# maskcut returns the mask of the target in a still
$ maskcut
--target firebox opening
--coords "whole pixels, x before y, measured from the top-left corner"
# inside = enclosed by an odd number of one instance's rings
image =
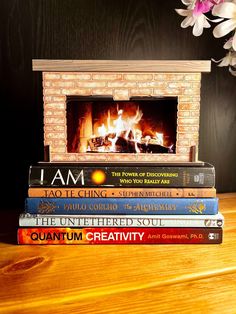
[[[91,97],[69,96],[67,99],[67,149],[68,153],[132,153],[161,154],[165,153],[172,154],[176,152],[177,122],[177,108],[178,102],[177,97],[163,97],[131,98],[130,101],[115,101],[111,98],[107,97]]]

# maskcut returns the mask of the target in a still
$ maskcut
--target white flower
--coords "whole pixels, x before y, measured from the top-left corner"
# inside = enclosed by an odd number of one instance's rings
[[[228,66],[236,66],[236,52],[234,51],[229,51],[224,58],[220,59],[221,60],[216,61],[213,59],[214,62],[219,63],[218,65],[219,67]]]
[[[213,7],[212,14],[216,16],[218,16],[222,18],[226,18],[227,20],[221,23],[215,27],[213,31],[213,35],[217,38],[222,37],[234,30],[236,29],[236,4],[233,0],[233,2],[225,2],[220,4]],[[232,40],[232,46],[235,51],[236,51],[236,33],[235,33]]]
[[[232,36],[224,45],[223,47],[224,49],[228,49],[228,50],[232,48],[233,38]]]
[[[203,29],[206,28],[210,28],[211,26],[208,20],[212,22],[219,22],[223,20],[221,19],[211,20],[205,16],[205,12],[206,13],[210,12],[215,3],[213,0],[193,0],[195,1],[187,0],[182,0],[182,1],[186,6],[187,4],[187,10],[183,9],[176,9],[176,11],[179,15],[187,17],[182,21],[181,26],[182,28],[186,28],[189,26],[193,26],[193,35],[195,36],[199,36],[203,33]],[[223,0],[219,0],[217,1],[221,1]]]
[[[218,66],[220,67],[229,66],[229,70],[232,75],[236,76],[236,51],[229,51],[224,58],[221,59],[217,61],[213,59],[212,60],[217,63],[219,63]]]
[[[194,9],[195,5],[195,4],[197,0],[181,0],[183,4],[185,4],[187,7],[187,9]]]
[[[229,68],[229,72],[234,76],[236,76],[236,51],[234,51],[232,47],[233,39],[234,38],[230,38],[225,44],[223,47],[224,49],[228,49],[229,51],[224,58],[221,59],[217,61],[213,59],[211,60],[217,63],[219,63],[218,66],[221,67],[228,66]]]
[[[236,67],[230,67],[229,69],[230,73],[234,76],[236,76]]]
[[[187,9],[189,10],[180,9],[176,9],[176,11],[179,15],[184,16],[186,16],[186,18],[182,21],[181,26],[182,28],[186,28],[190,26],[193,26],[193,35],[195,36],[199,36],[203,33],[203,29],[206,28],[210,28],[210,25],[208,21],[207,22],[208,18],[203,14],[199,14],[199,15],[194,14],[193,10]]]

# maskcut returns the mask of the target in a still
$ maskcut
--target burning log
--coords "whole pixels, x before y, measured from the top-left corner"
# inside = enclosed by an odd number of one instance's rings
[[[119,136],[115,144],[116,150],[117,152],[124,153],[136,153],[135,144],[135,142],[131,140],[128,140],[124,138],[120,137]]]
[[[171,152],[169,147],[166,147],[162,145],[158,144],[157,140],[153,139],[148,140],[150,141],[145,140],[145,138],[141,139],[141,143],[138,143],[134,140],[125,138],[120,136],[116,138],[114,134],[110,134],[110,135],[91,138],[88,142],[89,151],[92,152],[106,152],[129,153],[138,153],[136,152],[145,153],[169,153]],[[114,151],[112,148],[111,150],[112,143],[112,139],[115,139]],[[137,150],[138,147],[138,152]]]
[[[88,149],[87,151],[95,152],[104,151],[104,152],[109,151],[108,147],[110,147],[112,143],[109,141],[107,136],[98,136],[100,137],[96,137],[89,139],[88,144]]]
[[[141,152],[146,153],[169,153],[169,148],[158,144],[152,144],[148,143],[150,144],[145,145],[147,144],[138,144],[138,148],[139,147]]]

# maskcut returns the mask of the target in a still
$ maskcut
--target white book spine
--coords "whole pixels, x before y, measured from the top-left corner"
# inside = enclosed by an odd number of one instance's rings
[[[220,213],[216,215],[201,215],[197,216],[187,215],[120,215],[101,215],[97,216],[89,215],[39,215],[21,214],[19,220],[19,225],[22,227],[83,227],[152,227],[222,227],[224,223],[224,218]]]

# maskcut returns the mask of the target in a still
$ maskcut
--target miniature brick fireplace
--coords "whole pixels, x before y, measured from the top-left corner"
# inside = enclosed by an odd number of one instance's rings
[[[45,148],[48,148],[48,162],[138,162],[142,163],[155,162],[198,162],[198,148],[200,108],[200,89],[202,72],[210,72],[210,61],[148,61],[90,60],[33,60],[33,71],[43,71],[44,117],[44,140]]]

